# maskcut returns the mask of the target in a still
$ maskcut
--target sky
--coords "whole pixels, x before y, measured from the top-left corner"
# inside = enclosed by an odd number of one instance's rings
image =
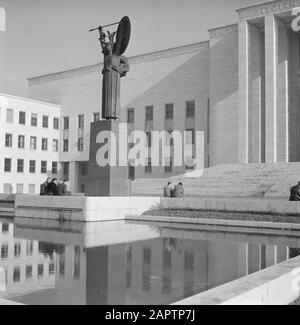
[[[27,97],[27,78],[94,64],[101,62],[102,58],[97,32],[89,33],[88,30],[95,27],[118,21],[124,16],[129,16],[132,24],[132,33],[129,46],[125,54],[131,56],[207,40],[208,36],[208,29],[236,22],[237,16],[236,9],[263,2],[263,0],[0,0],[0,6],[6,11],[6,31],[0,31],[0,93],[4,93],[23,97]]]

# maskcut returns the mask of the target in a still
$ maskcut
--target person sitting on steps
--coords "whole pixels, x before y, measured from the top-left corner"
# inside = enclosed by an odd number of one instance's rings
[[[290,201],[300,201],[300,181],[297,185],[292,187],[290,191]]]

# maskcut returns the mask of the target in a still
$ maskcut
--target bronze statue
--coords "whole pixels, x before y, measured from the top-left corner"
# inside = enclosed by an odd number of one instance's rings
[[[128,17],[123,17],[119,24],[117,32],[112,33],[108,31],[105,33],[102,26],[92,30],[91,31],[98,29],[101,37],[99,39],[104,57],[103,68],[102,75],[103,73],[102,96],[102,118],[108,120],[116,119],[120,118],[120,78],[125,77],[130,68],[128,60],[123,54],[125,51],[128,45],[130,37],[131,27],[130,21]]]

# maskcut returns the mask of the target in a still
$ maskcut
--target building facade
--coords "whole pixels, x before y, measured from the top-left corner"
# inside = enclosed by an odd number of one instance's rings
[[[237,10],[238,20],[234,24],[215,28],[209,31],[209,40],[199,43],[142,55],[130,58],[131,70],[126,78],[122,79],[121,94],[121,122],[128,123],[128,134],[133,130],[156,131],[177,131],[204,132],[203,156],[197,166],[211,167],[222,164],[280,162],[300,162],[300,83],[299,76],[300,46],[299,33],[293,30],[292,26],[294,18],[293,9],[300,7],[300,0],[277,0]],[[101,77],[102,64],[90,66],[29,79],[29,98],[52,103],[61,106],[60,150],[59,159],[63,176],[70,179],[71,191],[84,192],[87,182],[90,139],[90,123],[100,119],[101,103]],[[168,177],[184,173],[187,166],[175,167],[152,167],[150,161],[148,166],[129,169],[129,178]],[[185,141],[194,146],[193,136]]]
[[[60,121],[60,107],[56,105],[39,102],[0,94],[0,193],[39,194],[40,190],[40,184],[44,182],[48,176],[57,178],[60,174],[59,157],[60,133],[59,135]]]

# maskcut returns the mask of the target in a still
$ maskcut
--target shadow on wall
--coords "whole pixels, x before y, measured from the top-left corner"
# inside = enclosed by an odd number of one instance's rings
[[[228,163],[238,163],[238,133],[239,95],[238,91],[239,89],[238,40],[237,32],[233,31],[231,33],[215,38],[211,38],[210,57],[210,95],[211,99],[210,122],[210,166]]]
[[[160,80],[140,95],[133,100],[126,104],[123,108],[132,108],[130,107],[138,108],[142,105],[143,109],[146,105],[162,105],[167,104],[166,99],[172,102],[176,100],[187,101],[195,99],[202,99],[207,100],[209,87],[208,86],[208,48],[196,54]],[[205,74],[204,79],[200,78],[198,73]]]

